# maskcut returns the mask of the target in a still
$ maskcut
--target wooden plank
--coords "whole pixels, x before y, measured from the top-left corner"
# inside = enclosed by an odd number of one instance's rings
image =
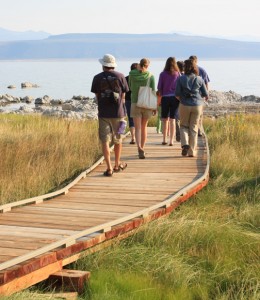
[[[101,224],[112,220],[114,219],[88,219],[83,222],[85,223],[80,223],[76,221],[72,222],[68,225],[67,226],[68,222],[67,220],[64,221],[57,218],[51,218],[51,219],[46,217],[44,220],[39,221],[38,218],[30,219],[29,221],[25,221],[21,216],[21,218],[17,217],[18,218],[9,218],[1,219],[0,222],[2,224],[24,224],[28,226],[30,224],[31,227],[55,228],[61,228],[70,226],[72,228],[79,228],[82,230],[93,225]]]
[[[8,214],[7,214],[0,220],[11,220],[9,221],[16,220],[14,221],[22,220],[20,221],[25,220],[29,217],[31,222],[39,222],[42,218],[41,222],[46,223],[50,223],[48,222],[59,224],[67,224],[65,223],[69,222],[72,224],[78,223],[83,224],[86,222],[86,219],[93,219],[102,221],[105,220],[110,220],[115,218],[113,217],[107,216],[104,218],[99,217],[99,218],[91,216],[90,217],[73,215],[75,216],[70,215],[64,216],[66,215],[59,215],[59,218],[57,218],[57,215],[45,214],[45,215],[41,212],[31,214],[27,214],[23,212],[13,212]],[[77,204],[77,202],[74,203]]]
[[[30,287],[31,286],[48,278],[50,274],[52,274],[62,269],[62,261],[58,261],[58,262],[53,263],[33,272],[30,273],[20,278],[19,277],[8,283],[4,285],[0,286],[0,295],[5,295],[7,296],[26,288]]]
[[[87,217],[85,218],[92,217],[107,216],[115,219],[126,215],[126,213],[114,212],[94,211],[90,211],[81,209],[77,209],[69,207],[68,208],[62,207],[59,208],[42,206],[25,206],[27,207],[23,207],[23,212],[30,213],[34,214],[34,212],[44,212],[48,214],[55,214],[59,215],[59,214],[63,215],[82,216]]]
[[[37,238],[48,239],[53,239],[58,240],[62,239],[66,237],[65,235],[61,235],[44,233],[30,232],[25,232],[21,231],[11,232],[0,231],[0,235],[2,236],[6,235],[7,236],[25,237]],[[20,223],[19,222],[17,227],[22,226],[20,227],[25,226],[22,224]],[[33,228],[33,227],[30,228],[35,229],[43,229],[39,227],[37,227]],[[10,227],[14,227],[12,226],[7,226]],[[44,226],[43,228],[45,229]]]
[[[14,257],[22,255],[28,253],[28,250],[20,249],[15,249],[15,248],[10,251],[10,248],[8,248],[0,247],[0,251],[1,255],[6,255]]]
[[[2,263],[12,259],[14,257],[7,255],[0,255],[0,263]]]
[[[9,240],[6,241],[0,240],[0,253],[2,253],[1,250],[3,248],[18,249],[31,250],[35,250],[43,246],[52,242],[54,242],[54,240],[47,240],[49,241],[44,243],[40,242],[37,242],[33,239],[32,238],[30,242],[27,241]],[[11,249],[10,251],[12,251]]]
[[[14,226],[9,226],[1,225],[0,227],[0,231],[8,231],[8,233],[19,232],[27,232],[32,233],[36,232],[41,234],[42,233],[46,233],[51,235],[66,236],[71,235],[76,233],[77,231],[70,230],[46,229],[39,228],[37,229],[29,227],[21,226],[18,227]]]
[[[49,244],[55,241],[55,239],[46,239],[34,237],[32,239],[31,235],[30,237],[21,237],[16,235],[12,236],[8,235],[0,235],[0,244],[2,247],[2,243],[6,241],[16,242],[18,243],[22,242],[27,243],[32,243],[32,240],[35,243],[45,244]]]
[[[86,209],[90,212],[91,211],[100,211],[115,212],[119,212],[129,214],[137,211],[141,209],[137,207],[128,206],[108,205],[93,204],[83,203],[74,203],[73,207],[77,209],[81,209],[80,208]],[[58,208],[70,208],[71,206],[71,204],[66,202],[67,201],[58,201],[60,202],[52,203],[51,202],[45,205],[48,205],[49,207]],[[0,222],[1,224],[1,219]]]
[[[29,221],[12,221],[10,224],[10,221],[0,220],[0,224],[3,225],[9,225],[11,224],[15,226],[25,226],[29,227],[29,226],[37,228],[64,229],[64,230],[69,229],[69,230],[73,229],[79,231],[83,230],[86,228],[83,226],[79,225],[61,224],[56,224],[42,223],[38,222],[36,223],[32,223],[28,220]],[[45,236],[49,237],[51,235],[46,234]],[[37,236],[36,232],[35,235]],[[88,225],[87,229],[89,227]],[[1,234],[3,234],[2,232]]]

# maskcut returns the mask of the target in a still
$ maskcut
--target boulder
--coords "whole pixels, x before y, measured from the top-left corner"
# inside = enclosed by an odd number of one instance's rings
[[[21,106],[20,105],[19,112],[26,113],[34,113],[35,111],[33,108],[25,105]]]
[[[50,102],[51,105],[54,106],[58,106],[63,104],[64,102],[64,100],[62,99],[52,99]]]
[[[19,97],[15,97],[7,94],[3,95],[2,94],[2,98],[1,100],[6,103],[8,104],[9,103],[18,103],[20,102],[20,98]]]
[[[20,100],[23,102],[26,103],[32,103],[34,100],[35,99],[31,96],[26,96]]]
[[[235,102],[239,102],[242,100],[242,96],[232,91],[227,92],[223,92],[212,90],[210,90],[209,93],[209,104],[224,105],[231,104]]]
[[[21,84],[21,88],[35,88],[40,87],[38,85],[30,82],[24,82],[22,83]]]
[[[88,100],[89,98],[90,97],[86,97],[81,95],[75,96],[75,95],[71,98],[74,100]]]
[[[242,99],[243,102],[251,102],[260,103],[260,97],[252,95],[247,95],[249,96],[244,96]]]
[[[35,104],[38,105],[48,105],[50,104],[51,98],[47,95],[43,96],[45,97],[40,98],[36,98],[35,100]]]

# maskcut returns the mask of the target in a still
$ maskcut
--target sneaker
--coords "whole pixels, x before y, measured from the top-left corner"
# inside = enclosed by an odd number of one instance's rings
[[[144,150],[140,149],[138,151],[139,159],[145,159],[145,154]]]
[[[182,147],[182,153],[181,151],[182,156],[187,156],[189,148],[190,148],[189,145],[185,145],[183,146]]]

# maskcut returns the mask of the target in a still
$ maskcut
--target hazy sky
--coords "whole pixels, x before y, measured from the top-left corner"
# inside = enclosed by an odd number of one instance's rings
[[[94,33],[102,32],[107,33],[158,33],[181,32],[188,32],[193,34],[208,35],[230,36],[235,35],[247,35],[260,36],[260,0],[144,0],[32,0],[0,0],[1,5],[0,14],[0,27],[12,30],[19,31],[31,30],[38,31],[44,31],[54,34],[77,32]]]

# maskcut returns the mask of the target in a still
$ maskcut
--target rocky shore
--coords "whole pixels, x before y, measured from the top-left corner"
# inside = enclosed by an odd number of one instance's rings
[[[97,104],[95,99],[82,96],[73,96],[72,99],[67,100],[59,99],[52,99],[50,96],[46,95],[40,98],[33,99],[35,98],[28,96],[23,98],[11,96],[11,95],[6,94],[4,95],[0,95],[0,113],[5,114],[39,114],[49,116],[77,119],[81,120],[86,119],[97,119]],[[260,113],[260,97],[252,95],[242,97],[242,96],[232,91],[223,92],[211,90],[208,105],[205,105],[204,114],[213,117],[217,117],[229,114],[240,113]]]

